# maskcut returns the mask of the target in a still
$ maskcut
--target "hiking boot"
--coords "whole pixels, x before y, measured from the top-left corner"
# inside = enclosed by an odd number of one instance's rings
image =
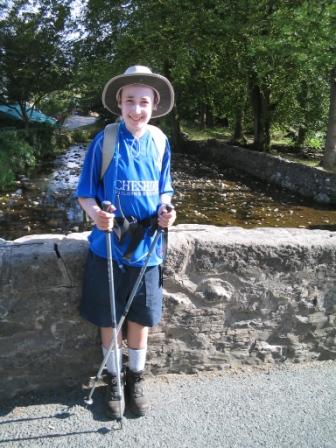
[[[148,403],[144,395],[143,385],[144,381],[144,371],[134,372],[128,369],[127,368],[126,375],[126,385],[125,389],[128,405],[131,411],[134,415],[139,417],[144,416],[148,408]]]
[[[119,397],[118,392],[117,376],[112,374],[108,373],[108,386],[106,394],[106,413],[109,418],[114,419],[120,419],[120,403],[121,405],[121,415],[123,415],[125,410],[124,389],[124,375],[125,374],[121,373],[121,397]]]

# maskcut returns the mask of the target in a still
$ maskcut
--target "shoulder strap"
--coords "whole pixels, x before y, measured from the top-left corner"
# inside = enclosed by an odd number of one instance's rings
[[[118,137],[119,123],[113,123],[106,126],[104,132],[104,136],[102,152],[102,165],[101,170],[100,179],[102,179],[107,169],[113,158]],[[155,145],[159,153],[159,163],[161,167],[166,145],[166,137],[164,133],[157,127],[153,125],[148,125],[149,131],[153,139]]]
[[[102,163],[101,170],[100,179],[102,179],[107,169],[113,158],[117,141],[119,127],[119,123],[113,123],[106,126],[104,131],[104,135],[102,153]]]
[[[161,129],[153,125],[148,125],[149,132],[150,132],[153,139],[155,145],[159,153],[161,161],[162,161],[164,154],[166,146],[166,138],[165,134],[161,131]]]

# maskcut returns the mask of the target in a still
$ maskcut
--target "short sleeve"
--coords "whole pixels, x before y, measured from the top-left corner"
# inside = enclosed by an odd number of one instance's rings
[[[96,198],[100,180],[100,173],[102,162],[102,147],[104,135],[103,131],[98,134],[91,143],[86,154],[82,170],[76,192],[76,197]]]

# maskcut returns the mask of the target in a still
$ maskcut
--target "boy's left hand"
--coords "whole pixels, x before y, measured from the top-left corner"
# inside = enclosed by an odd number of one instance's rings
[[[176,212],[174,208],[173,208],[169,211],[167,210],[167,206],[166,204],[162,204],[159,209],[158,212],[158,223],[159,227],[163,228],[167,228],[171,226],[172,226],[176,219]]]

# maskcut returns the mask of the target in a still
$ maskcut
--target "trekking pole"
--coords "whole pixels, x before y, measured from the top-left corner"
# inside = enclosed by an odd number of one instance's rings
[[[116,368],[117,386],[118,394],[116,398],[119,402],[119,417],[117,420],[120,424],[121,429],[122,427],[122,416],[123,418],[122,403],[121,372],[120,365],[120,359],[118,347],[118,339],[117,322],[115,300],[113,265],[111,237],[112,231],[108,230],[106,233],[107,266],[108,268],[108,278],[109,294],[111,313],[112,338],[110,354],[114,346],[115,349],[114,352],[114,359]],[[103,201],[102,206],[103,210],[107,212],[110,208],[112,204],[108,201]],[[92,401],[91,394],[87,401],[90,405]],[[107,362],[108,357],[106,357]]]
[[[146,270],[148,263],[153,252],[160,237],[165,231],[166,229],[158,228],[155,233],[154,239],[150,247],[146,257],[145,262],[140,271],[136,281],[132,289],[131,293],[127,302],[123,313],[121,317],[116,331],[118,336],[131,306],[138,289]],[[92,405],[93,401],[92,397],[97,386],[98,382],[102,377],[102,373],[104,369],[108,359],[113,349],[116,345],[114,343],[113,338],[108,349],[100,366],[96,376],[88,398],[83,401],[88,405]],[[173,205],[165,205],[168,212],[173,209]]]

